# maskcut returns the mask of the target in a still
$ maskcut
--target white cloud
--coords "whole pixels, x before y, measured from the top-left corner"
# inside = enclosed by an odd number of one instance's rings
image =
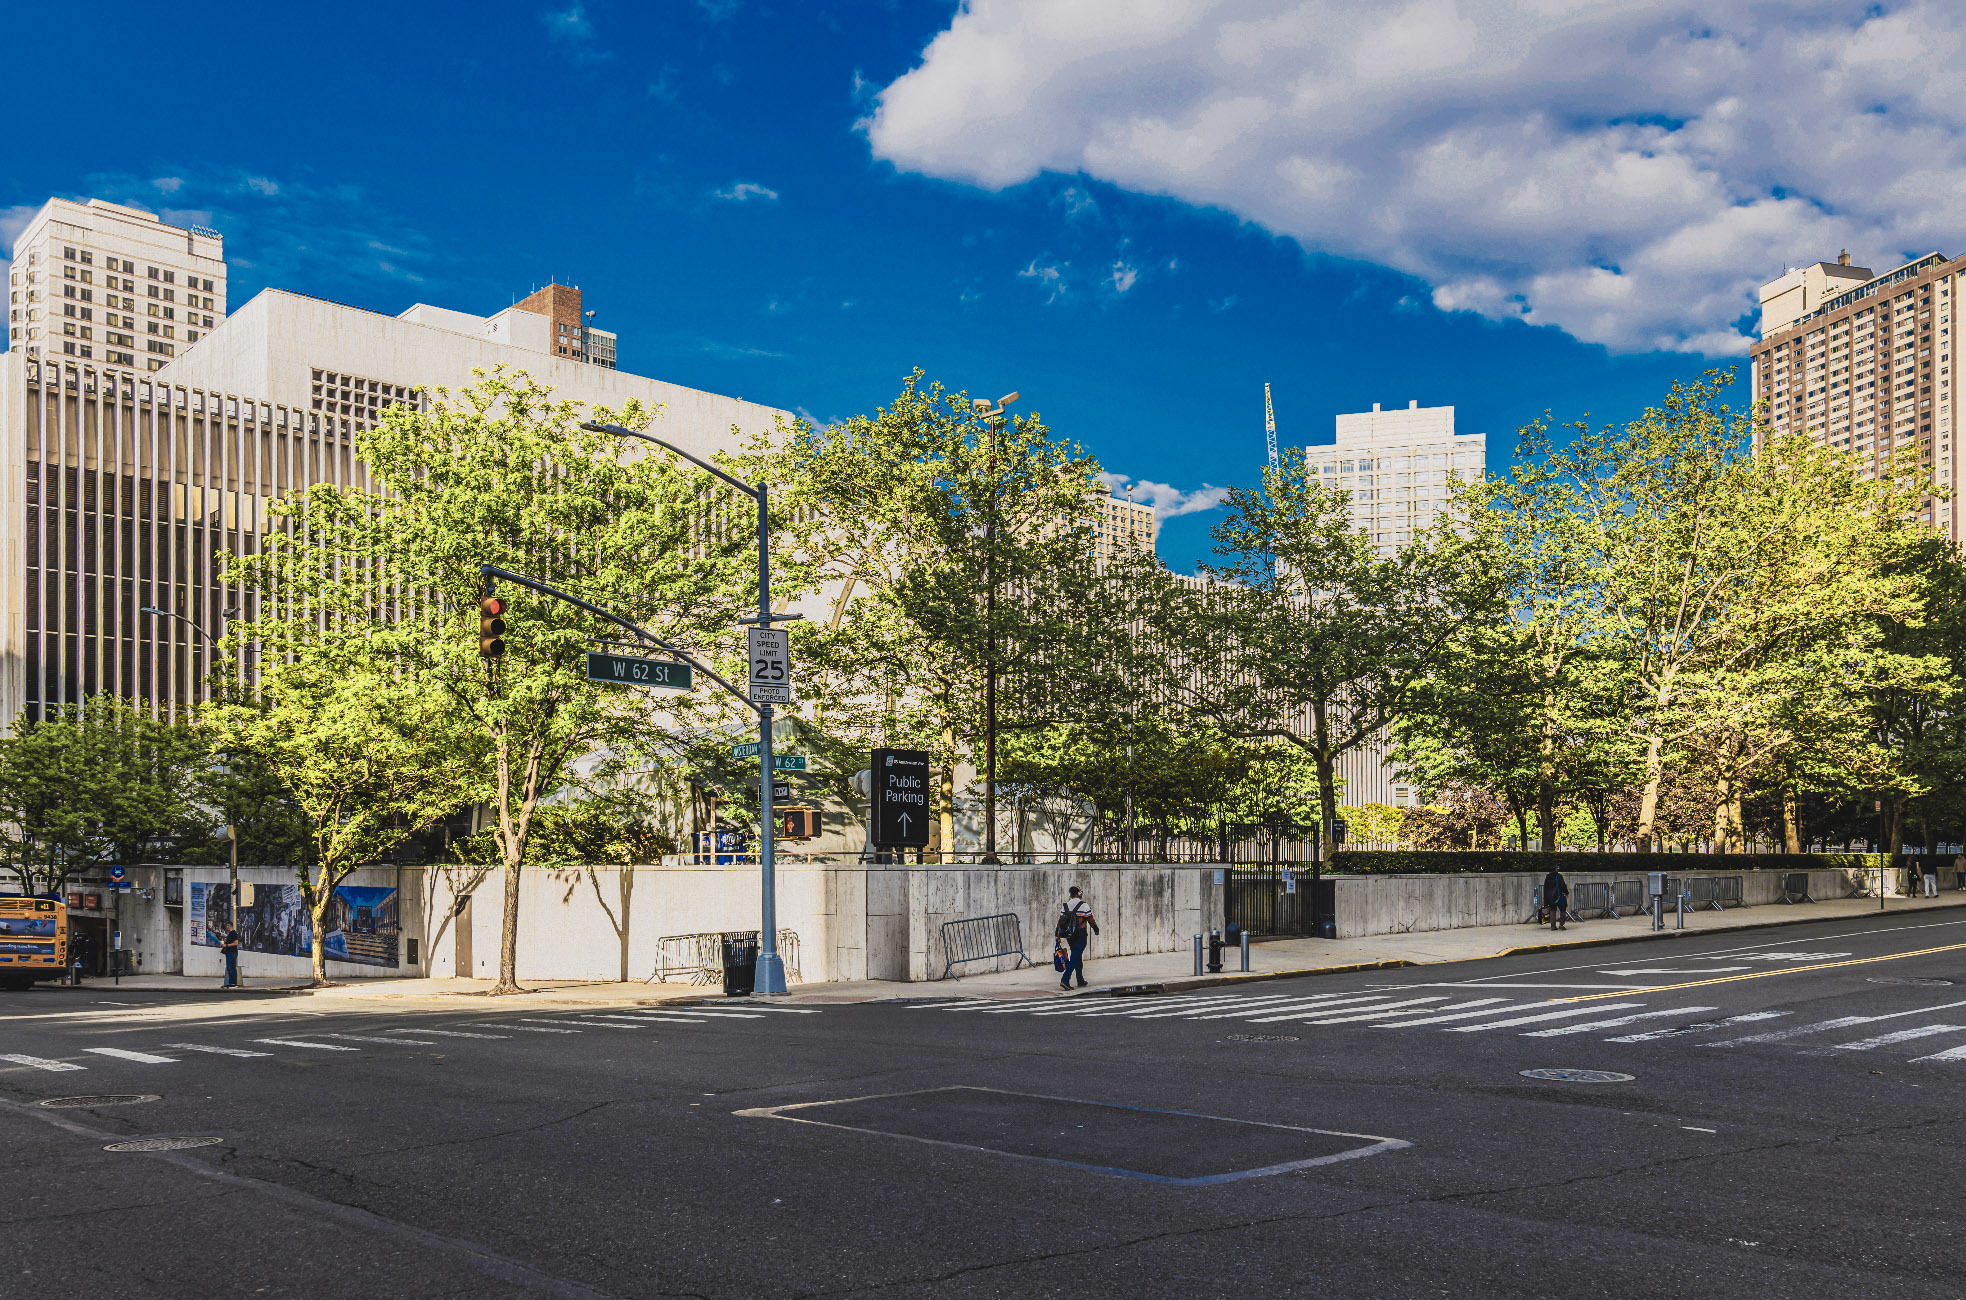
[[[1116,294],[1123,294],[1130,290],[1138,280],[1139,270],[1123,262],[1116,262],[1111,269],[1107,282]]]
[[[549,10],[541,16],[551,38],[573,42],[584,42],[594,40],[596,32],[582,5],[574,4],[563,10]]]
[[[780,196],[777,191],[761,184],[750,182],[736,182],[730,186],[714,192],[714,197],[720,200],[741,203],[756,200],[770,202],[777,201]]]
[[[1046,303],[1054,302],[1069,291],[1064,281],[1064,266],[1050,264],[1041,266],[1035,258],[1017,274],[1019,278],[1031,279],[1046,292]]]
[[[1158,520],[1216,509],[1226,498],[1230,489],[1208,485],[1186,492],[1167,484],[1150,481],[1137,481],[1121,474],[1106,472],[1099,476],[1113,492],[1125,496],[1131,487],[1131,500],[1152,505]]]
[[[1792,265],[1834,257],[1841,247],[1877,271],[1960,240],[1966,219],[1966,4],[1945,0],[1082,0],[970,0],[925,50],[919,66],[883,89],[863,126],[875,154],[901,168],[997,189],[1055,172],[1225,210],[1323,252],[1389,266],[1425,281],[1437,307],[1550,325],[1621,351],[1740,352],[1757,287]]]

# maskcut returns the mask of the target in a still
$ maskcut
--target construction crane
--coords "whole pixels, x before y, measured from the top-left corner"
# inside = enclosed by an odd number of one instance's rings
[[[1265,422],[1267,446],[1268,464],[1271,471],[1276,473],[1280,468],[1280,463],[1275,420],[1274,416],[1270,384],[1265,382]]]

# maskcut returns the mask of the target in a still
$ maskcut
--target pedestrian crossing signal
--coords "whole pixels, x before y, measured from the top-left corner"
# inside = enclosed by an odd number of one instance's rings
[[[491,660],[501,657],[505,649],[503,638],[507,626],[502,616],[505,611],[505,602],[502,598],[487,596],[480,600],[480,633],[479,652],[482,659]]]
[[[821,833],[822,826],[820,810],[812,808],[790,808],[781,810],[779,835],[783,838],[801,840],[817,838]]]

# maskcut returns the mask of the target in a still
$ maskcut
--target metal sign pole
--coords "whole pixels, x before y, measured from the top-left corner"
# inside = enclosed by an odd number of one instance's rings
[[[785,972],[777,944],[775,894],[775,831],[773,809],[772,705],[760,704],[760,790],[761,932],[755,984],[757,993],[780,994],[787,992]],[[755,490],[758,507],[758,626],[771,630],[769,554],[769,532],[767,484],[760,482]]]

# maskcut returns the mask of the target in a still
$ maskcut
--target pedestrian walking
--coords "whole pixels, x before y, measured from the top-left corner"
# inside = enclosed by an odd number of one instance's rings
[[[1921,859],[1924,888],[1924,897],[1935,898],[1938,892],[1939,869],[1936,854],[1924,854]]]
[[[229,923],[222,937],[221,946],[225,963],[225,973],[223,988],[239,988],[239,955],[241,944],[241,937],[236,927]]]
[[[1565,921],[1569,892],[1567,883],[1559,870],[1552,868],[1546,876],[1542,886],[1542,896],[1552,930],[1562,930],[1567,928]]]
[[[1071,989],[1075,975],[1078,988],[1086,987],[1087,983],[1083,969],[1083,955],[1090,935],[1100,932],[1089,903],[1083,898],[1081,889],[1076,885],[1068,889],[1068,898],[1062,906],[1055,928],[1055,937],[1067,945],[1069,954],[1060,983],[1062,988]]]

